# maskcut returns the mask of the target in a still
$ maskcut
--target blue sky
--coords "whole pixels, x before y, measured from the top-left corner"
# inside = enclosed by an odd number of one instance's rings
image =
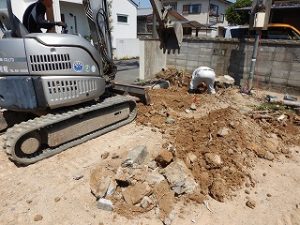
[[[140,2],[140,7],[144,8],[147,7],[151,7],[151,5],[149,1],[150,0],[134,0],[138,5]],[[228,0],[233,2],[236,0]]]

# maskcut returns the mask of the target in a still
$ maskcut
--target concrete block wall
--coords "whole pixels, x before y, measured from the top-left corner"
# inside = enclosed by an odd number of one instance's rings
[[[241,40],[210,38],[191,38],[184,40],[180,54],[171,54],[167,55],[167,66],[174,66],[179,69],[190,71],[192,71],[199,66],[208,66],[214,69],[217,75],[222,75],[227,74],[233,76],[239,85],[248,77],[253,48],[253,40],[239,41]],[[260,44],[257,61],[255,75],[256,81],[261,82],[259,83],[276,84],[300,88],[300,41],[295,41],[262,40]]]

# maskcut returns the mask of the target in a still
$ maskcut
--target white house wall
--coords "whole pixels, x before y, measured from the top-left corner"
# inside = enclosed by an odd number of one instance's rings
[[[137,37],[137,10],[136,6],[131,3],[130,1],[126,0],[112,0],[112,42],[113,48],[116,48],[116,40],[119,39],[136,39]],[[119,14],[128,16],[128,23],[121,23],[117,21],[117,15]]]

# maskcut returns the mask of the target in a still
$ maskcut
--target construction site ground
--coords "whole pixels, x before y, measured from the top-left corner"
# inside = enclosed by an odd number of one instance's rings
[[[270,92],[256,91],[253,96],[243,95],[236,88],[220,89],[216,95],[198,94],[188,94],[185,87],[174,86],[166,90],[161,89],[151,91],[152,104],[148,106],[139,105],[136,121],[119,129],[68,150],[55,156],[26,167],[18,167],[8,159],[4,151],[0,151],[0,224],[10,225],[45,224],[77,225],[126,224],[147,225],[162,224],[155,210],[132,216],[118,212],[109,212],[97,208],[95,198],[91,193],[89,182],[91,169],[102,163],[118,164],[129,150],[139,145],[146,145],[151,157],[155,157],[159,151],[171,145],[175,148],[175,157],[184,160],[187,154],[191,152],[197,156],[197,163],[189,168],[201,188],[201,193],[207,201],[195,201],[185,198],[176,198],[174,206],[176,214],[172,224],[249,224],[258,225],[262,224],[295,225],[300,223],[300,128],[295,112],[284,110],[268,111],[268,105],[260,106]],[[205,160],[206,153],[218,154],[222,159],[222,165],[215,168],[210,167]],[[219,181],[224,184],[212,191],[212,183]],[[100,156],[106,152],[110,152],[108,158],[104,160]],[[225,127],[225,134],[218,133]],[[189,109],[193,103],[197,107]]]

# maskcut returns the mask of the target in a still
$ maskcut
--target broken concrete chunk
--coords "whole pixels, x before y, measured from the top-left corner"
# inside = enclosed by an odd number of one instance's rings
[[[113,203],[109,200],[102,198],[100,198],[97,202],[97,207],[100,209],[107,211],[112,211],[113,209]]]
[[[216,154],[212,153],[206,153],[205,156],[205,160],[209,167],[212,168],[219,168],[223,163],[223,162],[220,156]]]
[[[228,75],[223,75],[225,76],[220,76],[216,77],[215,82],[217,86],[225,87],[229,87],[234,85],[235,81],[236,80],[232,77]]]
[[[164,122],[167,124],[174,124],[176,122],[174,118],[170,117],[167,117],[166,121]]]
[[[144,196],[146,197],[143,197],[142,202],[141,200],[140,206],[145,209],[149,207],[149,206],[153,204],[153,202],[148,196]]]
[[[109,172],[102,168],[100,168],[98,167],[91,171],[90,179],[90,183],[89,181],[91,192],[96,196],[94,197],[100,198],[104,197],[106,194],[111,182],[113,181],[111,176]]]
[[[197,108],[196,104],[194,103],[192,103],[190,107],[190,109],[195,111]]]
[[[171,163],[173,159],[173,154],[169,151],[164,149],[160,151],[158,156],[155,159],[155,160],[161,167],[165,167]]]
[[[120,182],[124,184],[126,183],[128,185],[130,184],[132,176],[132,171],[128,168],[119,167],[117,170],[115,177],[115,180],[118,182]]]
[[[154,171],[153,171],[147,175],[146,180],[150,185],[155,185],[165,180],[165,177],[162,175],[156,170]]]
[[[195,181],[190,172],[186,166],[183,161],[179,160],[175,161],[177,162],[173,162],[168,166],[164,169],[164,174],[168,181],[171,187],[171,188],[176,194],[191,193],[196,189],[198,185]]]
[[[220,129],[217,134],[219,137],[224,137],[228,135],[230,131],[230,129],[226,127],[224,127]]]
[[[111,180],[110,184],[107,190],[106,195],[109,196],[113,195],[115,193],[117,186],[117,182],[115,180]]]
[[[143,145],[141,145],[134,148],[135,149],[130,150],[125,161],[122,162],[122,167],[132,167],[134,163],[135,164],[141,165],[145,160],[148,155],[147,147]]]
[[[159,80],[158,83],[153,86],[152,89],[168,89],[170,86],[170,82],[167,80]]]
[[[224,202],[224,200],[226,196],[226,185],[225,181],[221,179],[216,179],[218,180],[215,180],[210,188],[210,193],[213,198],[218,201],[223,202]]]
[[[127,187],[127,188],[122,190],[122,193],[125,200],[128,204],[133,205],[134,205],[141,202],[142,199],[146,196],[150,195],[152,191],[151,187],[146,182],[142,183],[138,182],[138,183],[132,186]]]

